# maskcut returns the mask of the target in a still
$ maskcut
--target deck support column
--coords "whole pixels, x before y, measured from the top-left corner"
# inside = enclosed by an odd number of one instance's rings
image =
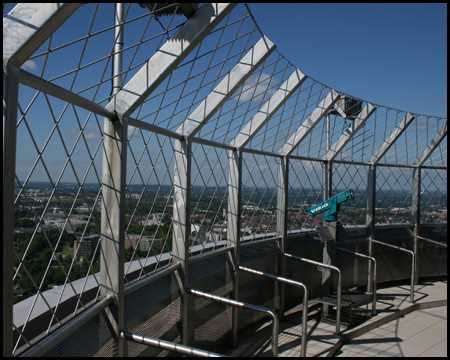
[[[113,304],[105,310],[108,321],[114,334],[114,341],[113,356],[127,356],[127,342],[120,337],[120,331],[126,328],[124,300],[124,289],[125,213],[125,198],[127,155],[127,120],[120,113],[114,118],[104,118],[104,135],[102,187],[100,275],[101,297],[112,296]],[[114,75],[113,80],[113,95],[117,94],[122,88],[122,75],[123,19],[123,4],[117,2],[115,16],[115,30],[113,68]],[[110,110],[115,112],[113,103],[109,104]]]
[[[368,239],[368,255],[373,257],[373,245],[372,240],[375,236],[375,213],[376,191],[376,165],[370,165],[368,169],[367,194],[366,224],[367,233]],[[370,292],[372,291],[372,277],[374,269],[371,262],[369,262],[368,269],[368,274],[367,291]]]
[[[421,200],[421,168],[419,165],[414,171],[413,177],[414,177],[412,193],[412,207],[413,231],[413,250],[415,255],[414,274],[414,283],[418,285],[419,279],[418,240],[417,236],[420,234],[420,218],[421,206],[420,208]]]
[[[3,348],[2,353],[5,358],[13,355],[13,304],[14,300],[13,291],[13,253],[15,220],[14,201],[16,192],[15,187],[16,148],[18,92],[18,82],[16,77],[8,69],[4,69],[3,84],[3,100],[4,104],[3,111],[3,209],[10,209],[4,212],[3,221],[2,267],[3,273],[2,279],[3,283],[2,327],[3,333],[2,342]]]
[[[228,200],[227,223],[227,245],[233,248],[233,257],[230,263],[230,270],[233,287],[233,299],[239,302],[239,285],[240,246],[241,224],[241,197],[242,175],[242,152],[237,149],[228,151],[229,168],[228,181]],[[232,336],[233,346],[236,347],[238,343],[239,315],[239,309],[236,307],[232,307]]]
[[[190,237],[191,189],[191,168],[192,146],[190,140],[186,138],[182,140],[174,139],[175,163],[173,181],[174,191],[173,214],[172,257],[181,264],[181,273],[179,279],[181,282],[181,307],[180,311],[182,326],[182,332],[181,336],[183,345],[189,345],[192,339],[191,316],[191,296],[188,290],[191,286],[190,268],[189,259]]]
[[[325,264],[332,265],[334,258],[333,249],[328,245],[328,240],[332,240],[336,241],[337,236],[338,232],[338,222],[334,223],[326,223],[321,227],[323,232],[323,233],[320,237],[327,240],[323,242],[323,255],[322,262]],[[332,161],[324,161],[323,185],[324,183],[323,201],[325,201],[331,197],[332,191]],[[331,274],[329,271],[324,271],[322,274],[322,285],[324,285],[330,280]]]
[[[278,256],[277,263],[277,272],[279,276],[286,277],[286,260],[285,256],[281,255],[287,251],[286,247],[287,243],[287,236],[288,200],[289,174],[289,156],[283,156],[280,160],[278,173],[277,206],[277,232],[280,239],[279,246],[281,254]],[[281,315],[284,314],[285,308],[285,285],[277,282],[275,284],[275,298],[277,302],[277,306]]]

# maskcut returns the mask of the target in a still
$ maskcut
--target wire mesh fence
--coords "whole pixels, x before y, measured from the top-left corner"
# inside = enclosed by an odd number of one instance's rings
[[[168,264],[170,259],[165,253],[170,253],[172,246],[173,177],[174,161],[173,139],[143,130],[130,127],[128,145],[126,209],[125,254],[126,267],[125,276],[139,279],[145,274],[156,270],[163,264]],[[136,274],[131,276],[131,272]]]
[[[115,33],[116,28],[120,28],[124,32],[122,49],[123,71],[115,76],[121,76],[125,82],[134,75],[141,66],[146,62],[148,55],[157,51],[164,41],[176,32],[184,22],[185,18],[176,15],[161,17],[135,3],[125,4],[123,21],[120,25],[115,23],[115,5],[111,3],[92,3],[83,5],[34,53],[21,68],[48,81],[96,102],[101,102],[111,96],[112,68],[113,57],[116,53],[113,46],[119,41]]]
[[[328,93],[331,89],[310,78],[306,79],[292,96],[284,103],[271,120],[264,124],[261,128],[249,143],[247,147],[270,152],[277,153],[281,150],[282,146],[287,143],[292,133],[296,131],[299,125],[311,114],[318,104]]]
[[[447,165],[447,136],[445,136],[445,137],[439,144],[429,157],[424,163],[423,165],[428,166],[437,166],[446,167]]]
[[[421,169],[421,192],[420,196],[421,202],[421,208],[420,219],[421,223],[435,223],[447,224],[447,170],[439,169]]]
[[[100,219],[102,196],[101,186],[103,146],[103,120],[96,115],[71,104],[63,102],[44,93],[34,93],[27,87],[21,86],[21,95],[18,109],[16,163],[17,163],[15,208],[16,224],[14,244],[15,261],[14,268],[14,295],[16,303],[26,301],[29,305],[16,321],[17,333],[16,348],[23,343],[29,322],[48,310],[52,315],[45,324],[47,331],[61,319],[60,304],[70,297],[77,299],[71,306],[71,311],[76,312],[93,298],[85,295],[94,283],[98,284],[97,273],[99,269],[100,237]],[[85,279],[74,284],[77,279]],[[66,305],[64,313],[68,311]]]
[[[323,200],[324,192],[323,176],[324,170],[322,162],[294,159],[290,159],[289,164],[289,179],[288,202],[288,230],[313,229],[316,225],[320,224],[320,216],[316,217],[312,217],[306,210],[313,205],[319,203]]]
[[[105,122],[118,120],[112,112],[109,121],[90,111],[92,103],[104,109],[113,97],[113,80],[120,76],[124,85],[161,49],[162,44],[186,40],[179,37],[179,32],[190,20],[178,4],[124,4],[122,21],[117,23],[113,3],[82,4],[57,30],[51,31],[20,67],[21,74],[34,75],[34,82],[19,80],[16,128],[15,177],[13,209],[15,222],[11,250],[13,256],[14,354],[31,345],[35,337],[49,334],[66,320],[98,301],[110,261],[103,251],[107,244],[117,243],[115,225],[118,215],[105,204],[105,191],[112,191],[103,178],[109,167],[125,167],[125,193],[120,208],[124,215],[124,225],[118,232],[124,236],[125,281],[138,280],[172,263],[172,243],[174,239],[175,141],[188,141],[192,147],[190,179],[188,237],[192,252],[202,253],[225,245],[227,238],[230,144],[297,68],[277,50],[268,49],[257,63],[223,94],[223,99],[203,117],[193,138],[183,138],[186,121],[216,88],[260,41],[268,42],[245,4],[235,5],[168,70],[166,75],[136,107],[130,116],[140,128],[128,126],[128,139],[122,139],[127,156],[122,164],[113,163],[105,146]],[[377,166],[375,213],[377,224],[412,223],[413,166],[446,126],[446,118],[416,114],[407,122],[407,112],[378,105],[374,111],[359,124],[358,117],[369,102],[344,95],[317,119],[313,115],[322,111],[323,101],[333,89],[307,76],[250,137],[242,153],[241,241],[249,241],[277,235],[277,193],[281,161],[280,152],[296,132],[303,134],[289,155],[288,230],[313,229],[322,219],[308,216],[305,209],[324,200],[324,161],[331,152],[337,161],[332,163],[332,193],[353,189],[354,199],[341,207],[339,218],[344,225],[361,225],[365,223],[367,195],[367,165],[376,158]],[[445,137],[422,164],[421,223],[447,223],[447,146]],[[4,18],[20,16],[11,12],[15,4],[6,4],[3,8]],[[64,100],[58,93],[64,90],[87,101],[82,104],[73,97]],[[119,54],[123,69],[114,75],[113,60]],[[4,98],[4,128],[11,115],[6,115]],[[115,46],[121,41],[118,32],[124,35],[120,51]],[[53,93],[49,85],[57,85],[59,90]]]
[[[285,60],[275,51],[267,58],[233,94],[221,107],[220,109],[202,130],[199,134],[200,137],[228,144],[238,135],[239,131],[244,125],[248,123],[264,103],[268,101],[275,91],[277,91],[283,81],[287,79],[295,68]]]
[[[215,27],[179,65],[171,71],[169,75],[132,115],[134,118],[172,130],[176,130],[200,104],[205,97],[214,89],[218,82],[228,74],[231,70],[257,42],[261,36],[252,22],[248,14],[242,6],[239,6]]]
[[[190,237],[191,246],[201,246],[200,252],[207,250],[211,250],[219,246],[223,246],[227,238],[227,231],[226,216],[228,201],[228,161],[227,150],[217,148],[200,144],[194,144],[192,151],[193,155],[192,160],[191,215],[191,222]]]
[[[358,165],[342,163],[333,163],[332,180],[332,195],[348,190],[352,190],[353,194],[353,198],[349,201],[340,207],[339,220],[343,225],[363,225],[366,223],[367,193],[367,177],[368,167],[363,165]]]
[[[274,235],[276,231],[277,207],[277,187],[278,169],[280,165],[280,159],[272,156],[259,155],[250,153],[243,154],[242,169],[242,202],[241,225],[241,237],[246,240],[261,238],[267,236]]]
[[[413,169],[409,168],[401,168],[378,166],[376,177],[376,193],[375,214],[376,224],[403,223],[412,224],[412,212],[411,208],[412,204]]]
[[[351,161],[357,161],[366,163],[374,159],[372,158],[377,155],[384,142],[388,140],[391,134],[393,134],[395,130],[401,128],[402,122],[406,115],[406,112],[394,109],[383,107],[377,107],[376,111],[370,116],[361,128],[354,135],[347,144],[346,144],[338,155],[336,159]]]

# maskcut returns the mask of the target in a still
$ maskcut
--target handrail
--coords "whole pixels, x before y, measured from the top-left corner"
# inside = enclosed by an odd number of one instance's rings
[[[410,296],[410,302],[414,302],[414,289],[415,277],[414,272],[415,274],[415,256],[414,251],[400,247],[401,246],[394,245],[380,241],[375,239],[371,239],[372,242],[404,252],[410,254],[412,259],[411,270],[411,275]]]
[[[443,247],[447,248],[447,244],[434,240],[417,235],[416,238],[417,236],[417,238],[430,243]]]
[[[376,260],[375,258],[358,252],[343,248],[339,247],[335,247],[336,250],[354,255],[354,256],[367,259],[373,262],[372,283],[372,315],[375,316],[376,314],[376,275],[377,269],[376,264]]]
[[[150,337],[146,337],[126,331],[120,331],[120,337],[129,341],[155,347],[166,350],[178,352],[178,353],[192,356],[205,357],[227,357],[224,355],[195,348],[184,345],[178,344],[171,342]]]
[[[307,288],[303,283],[286,278],[278,276],[242,266],[238,266],[239,270],[257,275],[264,277],[270,278],[275,280],[278,282],[285,283],[293,286],[300,287],[304,290],[303,301],[303,306],[302,329],[301,352],[301,357],[306,357],[307,337],[307,327],[308,305],[308,292]]]
[[[278,341],[279,325],[279,321],[277,315],[270,309],[265,307],[238,301],[215,295],[201,291],[193,289],[188,289],[188,292],[194,295],[219,302],[225,304],[235,307],[240,308],[245,308],[253,311],[260,312],[267,314],[272,317],[272,352],[273,356],[278,356]]]
[[[340,334],[341,311],[342,290],[341,273],[340,269],[335,266],[304,258],[287,253],[282,253],[282,255],[295,260],[302,261],[308,263],[337,272],[338,276],[337,290],[336,323],[336,334]]]

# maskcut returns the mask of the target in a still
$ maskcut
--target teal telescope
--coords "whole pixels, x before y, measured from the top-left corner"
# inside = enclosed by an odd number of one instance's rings
[[[352,190],[346,190],[335,195],[326,200],[321,203],[314,205],[307,210],[310,215],[314,216],[325,212],[324,217],[325,222],[333,222],[337,221],[337,212],[339,211],[340,205],[353,198],[353,194]]]

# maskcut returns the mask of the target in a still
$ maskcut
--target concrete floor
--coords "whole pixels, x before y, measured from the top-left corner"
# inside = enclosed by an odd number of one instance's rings
[[[388,356],[403,357],[416,356],[447,357],[447,306],[442,306],[420,310],[416,310],[396,320],[389,322],[353,339],[342,347],[337,355],[347,357],[362,356],[366,357],[373,356]],[[407,294],[409,287],[405,286],[380,289],[378,305],[380,312],[371,322],[375,321],[388,313],[407,308],[410,304]],[[438,300],[447,299],[447,282],[440,281],[432,283],[421,284],[416,287],[415,296],[416,302],[423,303]]]
[[[404,357],[416,356],[447,357],[447,307],[439,307],[423,310],[417,310],[385,325],[372,330],[365,334],[352,340],[350,343],[343,346],[338,356],[343,357],[371,357],[375,356]]]
[[[377,290],[377,315],[355,327],[350,328],[342,327],[343,334],[352,339],[343,341],[343,336],[335,336],[335,327],[333,323],[320,321],[316,318],[311,318],[308,322],[308,333],[307,356],[327,356],[331,351],[337,357],[410,356],[447,356],[447,307],[443,306],[416,310],[408,313],[402,317],[385,322],[400,312],[410,310],[412,305],[409,300],[409,285],[385,288]],[[300,356],[301,331],[300,318],[296,313],[288,316],[280,325],[279,348],[279,356]],[[271,356],[270,331],[270,323],[266,323],[249,336],[244,337],[246,341],[241,342],[240,349],[250,349],[250,344],[260,343],[256,350],[253,349],[252,354],[235,348],[234,355]],[[415,303],[425,304],[434,301],[447,300],[447,281],[438,281],[417,285],[415,291]],[[266,342],[257,341],[258,337],[266,337]],[[365,305],[361,310],[371,309]]]

